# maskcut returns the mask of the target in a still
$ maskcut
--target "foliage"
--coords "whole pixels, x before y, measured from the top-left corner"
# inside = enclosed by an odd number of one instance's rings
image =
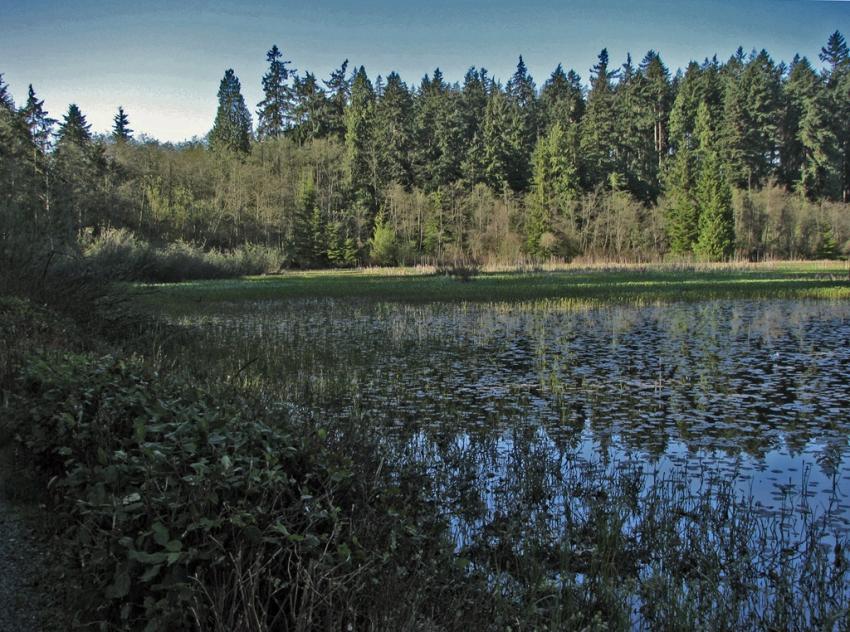
[[[393,601],[411,578],[393,561],[415,554],[423,570],[450,553],[439,521],[409,504],[416,491],[415,477],[393,483],[380,477],[381,468],[373,464],[374,479],[360,475],[352,459],[328,448],[325,431],[293,426],[282,409],[255,406],[238,397],[200,392],[185,383],[155,375],[134,362],[80,355],[32,356],[20,376],[16,431],[51,484],[55,510],[64,529],[68,565],[84,570],[86,579],[78,599],[80,623],[97,619],[130,629],[226,629],[231,630],[304,629],[334,621],[336,627],[358,627],[400,614],[401,600]],[[385,591],[374,591],[376,582],[385,585]]]

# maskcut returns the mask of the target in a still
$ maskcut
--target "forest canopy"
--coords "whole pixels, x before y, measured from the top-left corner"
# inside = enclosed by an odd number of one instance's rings
[[[503,84],[482,68],[471,67],[460,82],[449,83],[438,68],[411,85],[394,72],[371,79],[363,66],[350,68],[347,59],[325,79],[295,69],[277,45],[268,50],[262,100],[252,108],[245,101],[236,72],[227,68],[219,85],[217,113],[207,138],[175,145],[132,134],[132,113],[119,106],[111,135],[94,135],[81,109],[72,103],[58,121],[51,118],[31,85],[25,102],[16,104],[0,74],[0,206],[6,251],[34,241],[88,248],[107,238],[164,247],[172,243],[202,251],[260,247],[276,251],[280,265],[302,267],[405,264],[464,259],[507,262],[584,257],[619,259],[693,258],[702,260],[831,257],[847,254],[850,242],[850,56],[844,36],[833,33],[815,62],[796,55],[789,63],[775,61],[766,51],[738,51],[725,62],[713,57],[673,73],[655,51],[616,66],[603,49],[586,79],[560,64],[538,85],[520,56],[514,74]]]

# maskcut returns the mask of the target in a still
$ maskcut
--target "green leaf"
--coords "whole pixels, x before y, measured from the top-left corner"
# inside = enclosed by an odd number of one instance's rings
[[[161,546],[166,546],[170,539],[169,530],[160,522],[156,522],[151,526],[154,536],[155,542]]]
[[[127,568],[124,564],[116,568],[116,569],[112,584],[106,589],[106,597],[113,599],[121,599],[127,596],[129,593],[131,582]]]
[[[158,564],[148,568],[145,572],[141,577],[141,582],[149,582],[155,578],[158,574],[162,566]]]

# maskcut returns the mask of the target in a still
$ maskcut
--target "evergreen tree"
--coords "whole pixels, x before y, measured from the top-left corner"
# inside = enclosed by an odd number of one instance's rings
[[[839,172],[840,176],[841,197],[844,202],[850,202],[850,56],[846,42],[842,34],[836,30],[830,37],[819,58],[828,65],[826,74],[827,86],[829,93],[829,108],[833,115],[833,123],[832,130],[835,136],[840,156]]]
[[[700,135],[700,148],[699,173],[696,192],[696,201],[699,214],[698,226],[700,231],[693,251],[701,258],[711,261],[720,261],[730,257],[734,247],[734,224],[731,189],[724,172],[723,164],[718,151],[716,135],[709,122],[710,116],[707,104],[703,102],[699,107],[697,119],[697,129]]]
[[[506,97],[511,109],[511,124],[510,137],[514,150],[510,166],[509,182],[512,189],[519,192],[527,189],[531,175],[531,154],[537,141],[538,127],[538,110],[535,85],[521,55],[514,74],[506,86]]]
[[[509,185],[511,173],[511,164],[515,160],[516,150],[510,140],[510,133],[512,125],[510,106],[503,92],[499,86],[494,86],[489,96],[485,116],[483,128],[483,156],[485,180],[491,187],[498,191],[502,191]]]
[[[57,121],[49,117],[47,112],[43,107],[44,101],[37,99],[32,84],[30,84],[29,88],[27,101],[24,107],[20,112],[28,129],[32,139],[39,151],[43,154],[47,154],[51,146],[51,139],[53,132],[53,128]]]
[[[548,257],[558,254],[559,246],[562,246],[563,236],[556,234],[555,221],[559,218],[566,217],[571,228],[576,228],[576,218],[572,216],[573,202],[579,196],[579,184],[577,162],[577,139],[574,125],[565,131],[557,120],[547,134],[539,139],[533,155],[533,184],[530,197],[529,214],[526,224],[526,251],[537,257]]]
[[[464,120],[460,109],[461,99],[460,94],[444,81],[442,73],[439,68],[434,71],[432,78],[425,74],[418,90],[415,105],[415,131],[414,164],[417,184],[430,191],[459,179],[464,146],[463,147]]]
[[[320,87],[314,74],[306,72],[303,78],[296,76],[294,80],[294,104],[292,112],[292,133],[296,140],[301,144],[314,139],[323,137],[328,134],[326,115],[328,105],[324,91]]]
[[[378,155],[379,182],[383,185],[393,182],[409,188],[412,183],[412,167],[410,157],[410,150],[413,144],[413,107],[411,94],[399,75],[393,71],[387,78],[386,86],[376,104],[374,133],[375,137],[375,150]]]
[[[241,93],[241,85],[233,70],[229,68],[222,79],[218,93],[218,109],[212,130],[209,135],[209,143],[211,148],[218,151],[223,150],[247,153],[250,149],[251,129],[251,117]]]
[[[131,140],[133,131],[129,126],[129,120],[122,106],[119,106],[118,111],[113,120],[114,121],[112,133],[113,139],[119,142],[125,142]]]
[[[337,70],[333,71],[328,80],[323,80],[327,91],[325,119],[323,127],[328,130],[328,134],[336,136],[341,140],[345,139],[346,130],[345,111],[350,95],[351,85],[347,75],[348,59],[346,59]]]
[[[668,199],[667,214],[665,218],[665,224],[670,250],[674,254],[681,255],[691,253],[699,236],[699,210],[694,196],[695,186],[694,176],[695,162],[692,151],[685,142],[677,151],[666,176],[666,184]]]
[[[597,185],[609,183],[611,175],[617,172],[619,165],[615,148],[619,145],[617,113],[612,81],[617,75],[617,71],[609,71],[609,59],[607,49],[603,49],[598,58],[598,62],[591,70],[591,89],[588,96],[586,112],[582,121],[581,140],[581,153],[587,187],[592,188]]]
[[[830,77],[841,73],[850,62],[850,53],[845,38],[839,31],[835,31],[828,39],[826,46],[823,47],[819,55],[819,59],[828,65],[827,73]]]
[[[646,80],[640,86],[640,98],[651,107],[653,122],[653,134],[654,158],[658,167],[666,154],[668,146],[668,122],[672,100],[672,92],[669,72],[658,54],[654,51],[649,51],[642,61],[640,67],[641,76]]]
[[[556,68],[542,87],[539,100],[542,129],[547,131],[556,122],[560,123],[562,127],[578,124],[584,112],[584,102],[582,89],[579,76],[571,70],[566,75],[560,63]]]
[[[351,97],[345,113],[346,129],[345,137],[349,182],[353,193],[361,195],[361,204],[374,205],[376,190],[372,137],[375,99],[373,86],[369,80],[364,67],[360,66],[355,73],[351,86]]]
[[[282,54],[275,44],[267,53],[267,60],[269,64],[269,69],[262,79],[264,98],[258,105],[257,117],[258,115],[257,134],[259,139],[280,137],[291,125],[294,117],[293,89],[289,84],[290,76],[295,76],[295,70],[287,67],[291,62],[282,60]]]
[[[303,268],[322,266],[326,260],[326,248],[325,241],[327,230],[324,225],[318,201],[318,197],[313,174],[309,171],[302,179],[297,202],[295,220],[293,228],[293,248],[296,263]]]
[[[723,108],[723,92],[720,79],[719,65],[716,59],[704,61],[702,66],[693,61],[689,64],[686,71],[679,81],[669,117],[669,141],[674,149],[687,144],[690,149],[696,149],[699,142],[699,137],[694,135],[697,113],[700,103],[705,102],[711,112],[721,112]]]
[[[72,103],[69,107],[60,124],[57,136],[57,147],[61,149],[62,147],[72,144],[82,147],[90,143],[92,139],[91,132],[91,127],[77,105]]]
[[[37,183],[33,161],[36,149],[23,116],[16,109],[7,85],[0,73],[0,260],[5,265],[8,260],[18,255],[18,250],[29,253],[32,246],[32,240],[38,228],[37,207],[34,203]]]
[[[803,100],[799,128],[799,139],[803,152],[799,188],[810,200],[822,197],[836,197],[840,195],[841,188],[840,155],[838,140],[836,136],[830,99],[825,87],[816,78],[809,88]]]
[[[772,173],[778,152],[779,124],[781,117],[780,82],[780,72],[765,50],[753,55],[740,71],[740,52],[727,64],[724,120],[722,124],[722,136],[724,160],[727,166],[731,183],[739,187],[754,187],[764,183]]]
[[[460,98],[459,108],[463,127],[461,144],[462,152],[462,160],[460,166],[460,175],[466,183],[473,185],[484,181],[485,173],[483,151],[483,127],[491,82],[485,69],[477,69],[473,67],[468,70],[465,76]]]

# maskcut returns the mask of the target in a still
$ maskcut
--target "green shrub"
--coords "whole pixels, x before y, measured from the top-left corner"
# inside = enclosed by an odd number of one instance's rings
[[[72,354],[32,356],[22,370],[14,406],[16,435],[48,478],[59,521],[65,525],[66,563],[82,570],[85,579],[79,600],[80,616],[123,628],[245,630],[365,627],[366,623],[406,615],[404,593],[426,594],[427,586],[411,585],[422,576],[440,576],[439,589],[447,592],[463,574],[451,566],[452,547],[444,537],[445,526],[422,500],[409,497],[424,488],[415,476],[389,477],[361,450],[356,461],[330,448],[324,432],[290,424],[283,413],[256,407],[232,394],[215,396],[150,372],[134,362]]]
[[[96,273],[114,279],[159,282],[165,283],[201,279],[213,279],[272,273],[279,272],[285,262],[285,255],[279,250],[259,245],[245,244],[231,251],[205,250],[188,242],[176,241],[159,248],[123,229],[111,229],[105,231],[83,247],[84,263]]]

